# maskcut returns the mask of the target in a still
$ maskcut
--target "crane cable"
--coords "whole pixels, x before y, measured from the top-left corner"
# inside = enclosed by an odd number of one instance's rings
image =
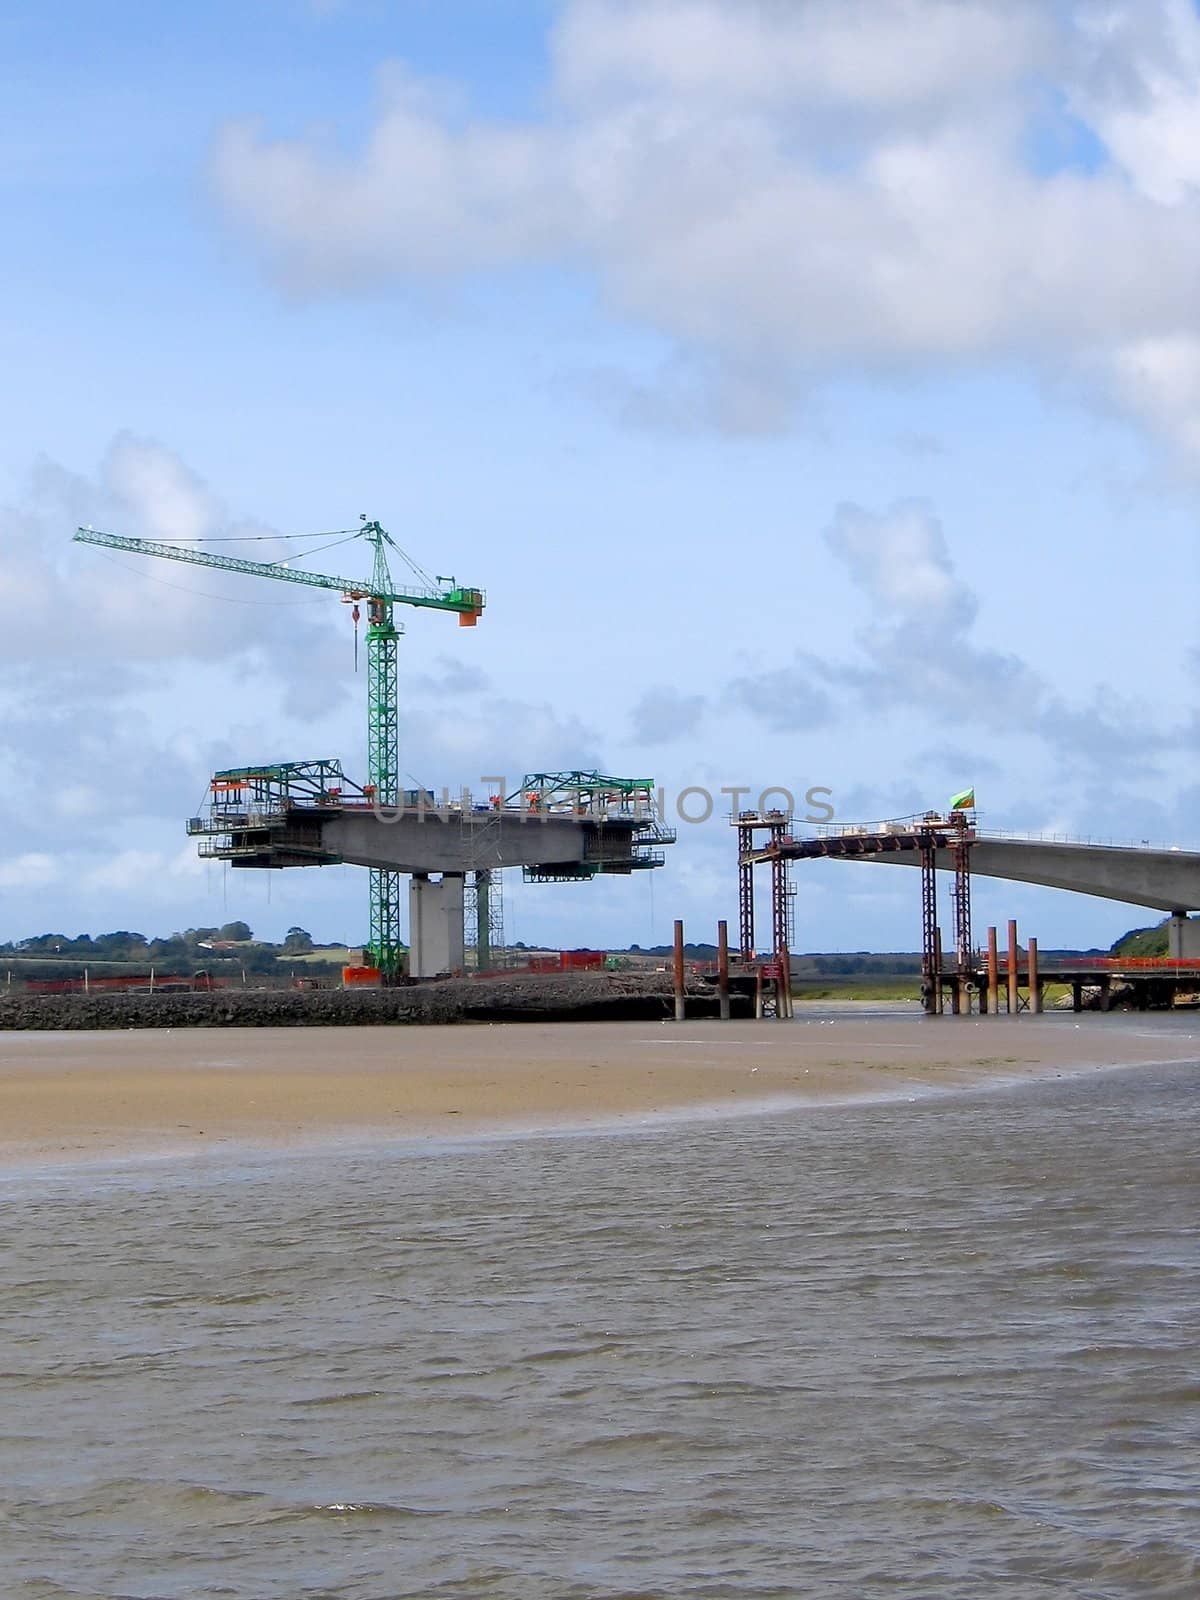
[[[339,536],[358,537],[358,530],[328,530],[317,533],[229,536],[198,536],[194,538],[158,538],[155,543],[184,545],[241,542],[278,542],[293,539],[313,539],[330,537],[331,533]]]
[[[284,542],[294,539],[313,539],[329,537],[327,533],[287,534],[201,537],[190,539],[161,538],[154,541],[159,544],[186,546],[255,542]],[[431,593],[439,593],[439,587],[434,578],[388,535],[387,544]],[[302,554],[305,558],[339,546],[361,537],[362,529],[329,530],[334,536],[328,544],[305,550]],[[268,563],[277,566],[283,562]]]
[[[354,533],[334,539],[328,544],[301,552],[305,558],[321,553],[326,550],[345,544],[358,536]],[[281,565],[284,560],[295,559],[291,557],[285,557],[279,562],[270,563],[270,565],[277,566]]]
[[[244,599],[238,596],[216,594],[172,582],[155,574],[140,568],[131,568],[101,548],[97,553],[128,574],[192,596],[256,607],[294,607],[326,604],[324,597],[317,597],[308,600],[274,601]]]

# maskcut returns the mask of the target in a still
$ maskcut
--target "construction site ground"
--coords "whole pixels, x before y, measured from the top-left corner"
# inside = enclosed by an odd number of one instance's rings
[[[308,990],[230,989],[211,993],[19,995],[0,997],[0,1030],[92,1030],[146,1028],[190,1028],[484,1023],[506,1021],[550,1021],[653,1020],[673,1015],[674,999],[670,974],[582,973],[574,974],[492,976],[481,979],[453,979],[388,988]],[[688,980],[689,1016],[717,1015],[716,988],[698,980]],[[734,1016],[750,1014],[750,1000],[733,995]]]

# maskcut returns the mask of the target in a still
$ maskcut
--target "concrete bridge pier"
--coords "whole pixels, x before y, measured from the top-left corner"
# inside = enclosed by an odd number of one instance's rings
[[[409,891],[410,931],[409,973],[413,978],[424,978],[463,971],[465,960],[464,918],[464,874],[445,872],[436,880],[427,874],[412,874]]]
[[[1186,911],[1176,910],[1171,915],[1168,925],[1168,956],[1177,960],[1189,960],[1200,956],[1200,918],[1190,918]]]

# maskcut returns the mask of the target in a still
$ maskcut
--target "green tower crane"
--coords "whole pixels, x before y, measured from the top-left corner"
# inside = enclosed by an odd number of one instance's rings
[[[343,599],[354,604],[367,601],[368,757],[369,785],[377,805],[394,807],[399,801],[399,733],[397,643],[403,628],[395,620],[394,607],[401,604],[457,612],[461,626],[474,626],[483,610],[486,597],[481,589],[458,586],[454,579],[430,578],[399,547],[379,522],[364,519],[362,527],[327,535],[338,542],[361,536],[373,546],[372,577],[360,580],[310,572],[281,562],[258,562],[196,549],[193,542],[174,543],[121,536],[82,527],[72,536],[78,542],[210,568],[342,592]],[[370,871],[370,952],[372,961],[388,977],[397,972],[401,950],[400,931],[401,873],[373,867]],[[418,588],[398,588],[393,583],[386,554],[390,546],[422,581]]]

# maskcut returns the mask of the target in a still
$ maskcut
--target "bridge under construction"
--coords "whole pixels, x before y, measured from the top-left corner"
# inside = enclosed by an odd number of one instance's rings
[[[421,569],[378,522],[361,517],[359,527],[310,536],[299,558],[331,548],[364,542],[372,553],[371,574],[348,578],[302,567],[284,535],[246,534],[255,543],[283,541],[289,549],[276,561],[251,560],[201,548],[209,539],[149,540],[80,527],[73,537],[82,544],[341,594],[355,627],[355,664],[361,603],[367,605],[367,782],[356,786],[332,759],[258,765],[218,772],[211,780],[208,811],[187,824],[203,856],[243,868],[285,868],[345,863],[368,868],[370,925],[364,970],[388,980],[401,973],[400,913],[403,877],[409,875],[409,974],[420,977],[464,969],[466,921],[472,924],[477,965],[484,970],[500,937],[501,872],[517,866],[531,882],[566,882],[656,868],[676,836],[655,813],[653,780],[583,772],[529,774],[514,795],[492,794],[481,802],[400,789],[398,664],[399,606],[448,613],[472,629],[486,608],[484,590]],[[954,1008],[967,1004],[980,967],[971,927],[972,873],[1097,895],[1170,912],[1170,961],[1200,965],[1200,924],[1187,916],[1200,908],[1200,854],[988,834],[975,827],[973,791],[963,791],[946,817],[933,813],[858,827],[830,827],[797,839],[788,813],[737,813],[740,946],[744,963],[755,962],[754,870],[765,865],[771,876],[772,962],[777,1016],[791,1014],[789,952],[793,941],[794,861],[825,858],[917,866],[921,874],[923,988],[932,1010],[948,984]],[[954,963],[947,968],[937,910],[938,872],[952,873]],[[392,578],[388,555],[405,563],[413,580],[400,587]],[[1036,975],[1027,975],[1031,994],[1039,992]],[[1016,965],[1015,941],[1010,940],[1010,972]],[[993,958],[987,990],[996,988]]]
[[[1099,987],[1103,1005],[1116,982],[1125,983],[1149,1003],[1200,989],[1200,922],[1187,914],[1200,910],[1200,853],[979,831],[969,810],[950,810],[858,826],[830,825],[796,838],[790,815],[780,811],[738,813],[732,820],[738,841],[739,931],[743,962],[756,960],[755,870],[766,869],[771,881],[771,973],[781,996],[782,1015],[790,1009],[790,950],[795,937],[792,862],[825,859],[911,866],[921,873],[922,993],[927,1010],[940,1013],[946,993],[953,1011],[969,1009],[975,993],[982,1011],[998,1009],[1000,963],[993,929],[985,961],[972,936],[972,875],[1002,878],[1102,897],[1170,913],[1167,957],[1138,961],[1079,958],[1073,965],[1038,969],[1036,941],[1031,940],[1023,964],[1012,922],[1004,968],[1007,1008],[1018,1010],[1022,986],[1030,1009],[1038,1009],[1046,981],[1068,982],[1078,1007],[1084,985]],[[951,876],[952,958],[945,952],[938,909],[938,872]]]
[[[73,538],[84,545],[337,593],[350,608],[357,664],[360,602],[367,610],[367,782],[349,783],[336,760],[262,764],[219,772],[211,780],[208,815],[191,818],[187,831],[201,840],[200,855],[245,868],[282,868],[347,863],[369,869],[369,938],[359,976],[390,981],[401,975],[406,961],[401,942],[402,879],[410,875],[408,974],[418,978],[464,970],[466,921],[471,916],[477,969],[485,970],[502,938],[500,869],[517,865],[531,882],[563,882],[656,868],[675,835],[655,814],[654,781],[588,772],[530,774],[515,795],[494,794],[478,805],[465,792],[456,799],[400,789],[398,643],[403,631],[398,606],[456,614],[459,626],[474,627],[486,608],[484,590],[426,571],[401,549],[379,522],[360,517],[361,527],[300,537],[325,541],[295,556],[285,536],[251,533],[249,541],[288,544],[285,556],[269,563],[202,549],[205,540],[149,540],[80,527]],[[296,563],[307,555],[364,541],[372,553],[372,574],[350,577],[315,572]],[[388,556],[405,564],[415,582],[395,584]]]

